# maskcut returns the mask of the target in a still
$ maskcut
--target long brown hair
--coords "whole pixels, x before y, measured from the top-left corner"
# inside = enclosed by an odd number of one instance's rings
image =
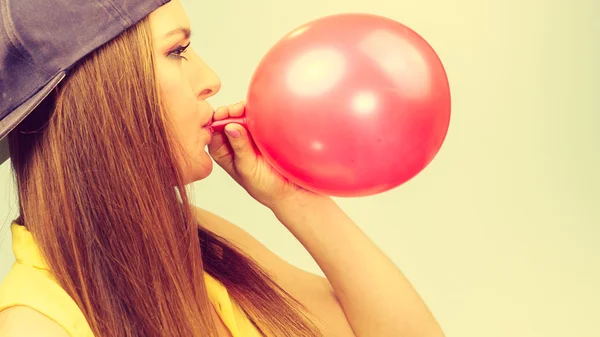
[[[282,289],[257,263],[231,243],[202,227],[192,214],[181,171],[176,159],[179,151],[165,109],[161,108],[156,82],[149,24],[147,18],[92,53],[74,67],[67,78],[10,136],[10,148],[18,189],[20,212],[19,222],[31,232],[56,279],[82,310],[94,334],[99,337],[148,336],[216,336],[204,280],[204,272],[208,273],[225,285],[234,301],[240,306],[260,332],[266,336],[321,336],[319,330],[306,309]]]

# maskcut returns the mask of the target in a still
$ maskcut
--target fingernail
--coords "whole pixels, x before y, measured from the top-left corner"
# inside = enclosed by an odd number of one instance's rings
[[[240,131],[233,129],[225,128],[225,133],[226,131],[227,135],[233,138],[237,138],[241,135]]]

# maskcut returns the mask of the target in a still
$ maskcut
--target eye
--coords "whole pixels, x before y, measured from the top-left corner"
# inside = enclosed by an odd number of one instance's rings
[[[191,43],[191,42],[184,46],[180,46],[173,50],[168,53],[168,56],[171,57],[178,59],[183,59],[187,60],[187,58],[184,58],[186,57],[181,55],[187,50]]]

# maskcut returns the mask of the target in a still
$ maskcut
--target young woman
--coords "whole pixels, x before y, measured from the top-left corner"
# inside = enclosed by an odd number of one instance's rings
[[[4,86],[0,132],[7,135],[19,195],[20,216],[11,226],[16,263],[0,287],[0,335],[4,337],[29,336],[51,337],[68,336],[224,336],[243,337],[278,336],[441,337],[442,331],[422,300],[397,268],[329,197],[318,195],[298,187],[276,173],[255,150],[250,136],[243,126],[229,123],[224,133],[212,134],[207,126],[213,121],[244,114],[243,102],[214,110],[205,100],[219,91],[220,81],[190,46],[190,24],[180,1],[134,0],[94,0],[82,6],[79,1],[2,0],[2,80],[13,81]],[[184,185],[207,177],[212,171],[212,158],[256,200],[270,209],[313,256],[327,278],[304,272],[279,258],[242,229],[224,219],[189,204]],[[71,60],[65,80],[54,78],[43,88],[51,93],[43,100],[33,93],[22,100],[14,95],[38,80],[31,73],[40,69],[39,59],[65,60],[82,45],[87,53]],[[87,43],[104,35],[118,21],[121,32],[92,49]],[[64,26],[97,32],[88,39]],[[65,51],[49,53],[52,40]],[[52,31],[23,24],[56,28]]]

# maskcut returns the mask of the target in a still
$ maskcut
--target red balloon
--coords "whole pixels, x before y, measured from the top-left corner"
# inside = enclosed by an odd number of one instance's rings
[[[245,123],[261,153],[281,174],[304,188],[330,196],[349,197],[364,196],[380,193],[401,185],[421,172],[437,154],[447,134],[451,109],[449,84],[443,65],[431,46],[413,30],[391,19],[367,14],[342,14],[325,17],[308,23],[290,32],[268,51],[254,73],[249,88]]]

